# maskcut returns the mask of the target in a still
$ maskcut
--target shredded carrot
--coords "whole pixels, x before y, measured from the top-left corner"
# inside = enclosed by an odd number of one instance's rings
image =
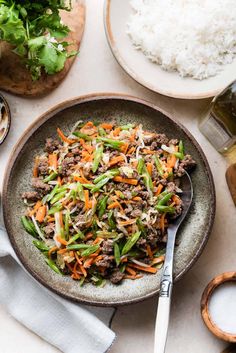
[[[41,207],[42,203],[41,201],[37,201],[37,202],[34,207],[32,211],[29,212],[29,216],[31,216],[35,214],[40,207]]]
[[[134,224],[136,221],[136,219],[132,219],[130,220],[125,221],[121,221],[120,220],[119,225],[124,226]]]
[[[163,213],[160,219],[160,227],[162,231],[163,234],[165,230],[165,213]]]
[[[127,153],[128,155],[133,153],[135,151],[135,147],[133,145],[128,151]]]
[[[103,239],[103,238],[97,237],[93,242],[94,245],[99,243],[104,240]]]
[[[85,268],[84,269],[83,265],[79,265],[80,269],[84,276],[85,277],[87,277],[87,272]]]
[[[163,185],[161,184],[159,184],[156,191],[155,196],[158,196],[161,192],[163,188]]]
[[[136,134],[136,130],[129,138],[130,141],[133,142],[135,141]]]
[[[63,182],[62,178],[59,176],[58,175],[57,182],[59,186],[61,186]]]
[[[33,171],[33,177],[36,177],[34,178],[38,177],[38,169],[39,159],[37,156],[35,159]]]
[[[125,274],[124,279],[133,279],[131,280],[139,279],[143,277],[142,275],[135,275],[137,276],[130,275],[126,275]]]
[[[124,154],[126,154],[128,150],[129,144],[128,142],[127,142],[123,144],[120,149]]]
[[[74,254],[74,255],[79,265],[82,265],[82,262],[79,258],[79,257],[75,251]]]
[[[41,205],[37,211],[35,219],[39,222],[41,223],[43,222],[46,215],[46,207],[44,204],[42,207]]]
[[[57,248],[59,247],[55,246],[51,248],[48,252],[48,256],[51,257],[51,254],[59,249]]]
[[[85,241],[86,241],[92,238],[93,237],[93,233],[92,232],[88,232],[90,233],[87,233],[85,237]]]
[[[130,267],[128,265],[125,270],[131,275],[134,276],[136,276],[137,273],[135,273],[137,272]]]
[[[73,176],[75,182],[76,181],[77,181],[81,183],[87,183],[86,180],[81,177],[80,177],[76,175]],[[90,182],[89,183],[90,185]]]
[[[77,272],[76,273],[72,273],[71,276],[71,278],[75,280],[79,280],[81,277]]]
[[[180,203],[181,202],[179,197],[175,195],[173,195],[172,199],[176,205],[179,205]]]
[[[124,178],[120,176],[116,176],[112,179],[115,180],[113,181],[120,182],[132,185],[136,185],[138,184],[138,180],[136,179],[134,179]]]
[[[85,177],[83,173],[83,170],[81,169],[79,169],[80,174],[84,181],[85,179],[85,183],[91,184],[90,183],[90,181],[88,181]]]
[[[143,149],[142,152],[144,154],[155,154],[156,152],[149,149]]]
[[[157,271],[157,269],[152,267],[145,267],[140,265],[134,264],[130,264],[129,266],[137,269],[141,271],[152,273],[156,273]]]
[[[166,256],[162,255],[158,257],[153,259],[152,264],[152,265],[162,263],[164,261],[165,257]]]
[[[150,258],[154,257],[153,256],[153,255],[150,245],[147,245],[147,253]]]
[[[113,134],[114,137],[118,136],[120,133],[121,129],[122,128],[118,127],[114,129]]]
[[[63,254],[69,251],[65,248],[63,249],[61,249],[56,252],[59,254]]]
[[[94,262],[94,258],[90,258],[86,259],[83,265],[84,268],[87,269],[85,268],[90,268],[93,262]]]
[[[104,255],[100,255],[98,256],[97,256],[95,260],[98,261],[102,259],[103,259]]]
[[[66,246],[67,245],[67,241],[59,236],[58,234],[56,237],[56,240],[61,244]]]
[[[83,148],[85,148],[90,154],[94,151],[94,147],[88,144],[83,144]]]
[[[175,166],[176,160],[176,156],[173,154],[172,154],[167,163],[167,167],[169,168],[173,168]]]
[[[76,140],[72,140],[66,137],[60,129],[61,128],[57,128],[57,132],[62,141],[63,141],[69,144],[73,144],[75,141]]]
[[[118,201],[116,201],[112,203],[106,208],[110,209],[117,208],[121,206],[122,209],[122,207]]]
[[[53,217],[48,217],[47,221],[50,223],[55,221],[55,218]]]
[[[127,257],[123,257],[125,258],[121,259],[121,263],[125,263],[128,262],[128,258]]]
[[[124,157],[122,156],[119,156],[115,157],[109,162],[109,166],[112,166],[118,163],[123,161],[124,159]]]
[[[147,170],[150,176],[152,175],[153,164],[151,163],[147,163]]]
[[[142,201],[142,198],[138,196],[135,196],[135,198],[134,196],[132,200],[135,201]]]
[[[107,130],[111,130],[113,128],[113,124],[106,123],[102,123],[101,125],[100,123],[100,127]]]
[[[53,153],[54,154],[49,154],[48,158],[49,162],[49,166],[51,167],[55,170],[57,170],[58,163],[57,160],[57,154]]]
[[[89,190],[84,190],[85,204],[85,208],[86,210],[90,209],[90,205],[89,194]]]

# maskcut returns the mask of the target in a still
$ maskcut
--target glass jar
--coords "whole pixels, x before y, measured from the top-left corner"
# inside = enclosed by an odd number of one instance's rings
[[[231,84],[212,100],[209,108],[201,121],[199,126],[200,130],[208,139],[215,148],[221,153],[225,154],[229,160],[236,162],[236,81],[231,83]]]

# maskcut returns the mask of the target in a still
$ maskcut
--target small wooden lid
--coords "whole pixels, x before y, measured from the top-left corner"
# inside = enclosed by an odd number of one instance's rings
[[[228,281],[229,282],[236,281],[236,272],[226,272],[216,277],[208,284],[203,293],[201,300],[201,311],[202,317],[204,322],[208,328],[214,335],[223,340],[229,342],[236,343],[236,332],[232,334],[226,332],[221,330],[212,320],[209,311],[209,304],[211,296],[215,289],[224,283]],[[232,351],[227,351],[225,352],[221,352],[224,353],[230,352]],[[233,350],[232,353],[234,352]]]

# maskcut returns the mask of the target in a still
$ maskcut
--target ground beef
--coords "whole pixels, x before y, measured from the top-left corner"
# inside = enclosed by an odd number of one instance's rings
[[[166,144],[164,145],[168,144],[169,141],[166,135],[164,134],[158,134],[156,137],[155,141],[160,147],[162,144]]]
[[[190,155],[185,155],[184,159],[180,162],[177,168],[175,168],[174,174],[180,177],[184,175],[185,170],[187,170],[191,169],[196,166],[196,163]]]
[[[76,147],[72,149],[71,152],[72,153],[74,153],[72,154],[78,156],[80,152],[80,148],[78,147]]]
[[[136,243],[136,246],[141,248],[145,247],[143,246],[146,245],[147,241],[145,238],[141,237],[140,237]]]
[[[104,240],[102,244],[102,253],[107,255],[113,253],[113,241],[109,239],[108,240]]]
[[[148,231],[147,232],[146,240],[148,244],[150,244],[151,247],[155,247],[159,241],[160,242],[162,239],[162,235],[161,230],[155,227],[149,227]]]
[[[147,200],[150,196],[149,192],[147,191],[139,191],[139,194],[138,194],[143,200]]]
[[[48,158],[46,157],[41,157],[39,160],[38,168],[39,174],[43,175],[47,175],[48,171]]]
[[[111,264],[111,260],[109,256],[106,255],[103,257],[104,258],[95,262],[96,264],[96,266],[100,266],[105,268],[109,268]]]
[[[156,134],[152,134],[154,135],[149,136],[151,135],[145,136],[144,135],[143,140],[146,145],[150,145],[153,141],[155,141],[158,135]]]
[[[131,216],[137,218],[135,217],[140,217],[142,215],[142,211],[140,209],[136,209],[131,212]]]
[[[45,234],[46,238],[52,238],[54,234],[54,229],[55,229],[53,224],[51,223],[49,223],[44,229]]]
[[[150,150],[156,150],[159,146],[157,142],[155,141],[154,141],[151,143]]]
[[[33,202],[39,200],[41,197],[40,193],[39,193],[35,191],[31,192],[25,192],[22,194],[22,198],[25,199],[29,200],[27,201],[31,201]]]
[[[106,172],[108,168],[108,165],[103,165],[99,167],[97,171],[99,173],[97,174],[102,174]]]
[[[49,153],[49,154],[53,153],[57,148],[58,150],[58,148],[60,144],[58,140],[50,138],[49,137],[46,141],[45,147],[45,151]]]
[[[35,187],[36,191],[37,191],[42,195],[43,195],[47,194],[50,190],[51,189],[50,185],[47,184],[43,182],[44,181],[40,178],[33,178],[32,181],[32,185],[34,189]]]
[[[159,182],[161,184],[164,186],[166,186],[168,182],[166,179],[160,179]]]
[[[61,168],[62,166],[61,170],[61,174],[64,176],[70,176],[72,174],[73,170],[71,169],[75,164],[75,158],[73,157],[68,157],[66,158],[62,161]]]
[[[124,209],[124,213],[127,214],[133,211],[133,208],[131,204],[127,204],[129,205]]]
[[[128,200],[132,199],[133,198],[132,193],[131,191],[127,190],[126,189],[123,193]]]
[[[124,277],[124,273],[120,272],[119,269],[117,269],[114,271],[113,272],[110,277],[110,281],[114,284],[116,284],[120,282],[121,282]]]
[[[176,184],[173,182],[169,182],[167,185],[166,190],[171,193],[175,193],[176,191]]]
[[[177,145],[179,143],[178,139],[172,139],[169,141],[169,145]]]

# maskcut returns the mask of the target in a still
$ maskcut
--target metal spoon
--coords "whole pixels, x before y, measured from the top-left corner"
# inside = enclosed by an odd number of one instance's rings
[[[156,320],[155,333],[154,353],[164,353],[166,344],[169,322],[170,309],[172,288],[173,284],[173,262],[175,242],[177,232],[180,225],[184,219],[188,212],[192,201],[193,194],[193,190],[192,183],[190,177],[186,171],[181,180],[181,188],[183,192],[181,195],[181,198],[183,202],[183,209],[182,214],[171,223],[168,228],[167,233],[168,238],[167,242],[166,253],[161,282],[159,298]]]
[[[11,118],[10,110],[7,101],[2,97],[4,96],[0,95],[0,144],[2,144],[5,139],[6,138],[10,128]]]

